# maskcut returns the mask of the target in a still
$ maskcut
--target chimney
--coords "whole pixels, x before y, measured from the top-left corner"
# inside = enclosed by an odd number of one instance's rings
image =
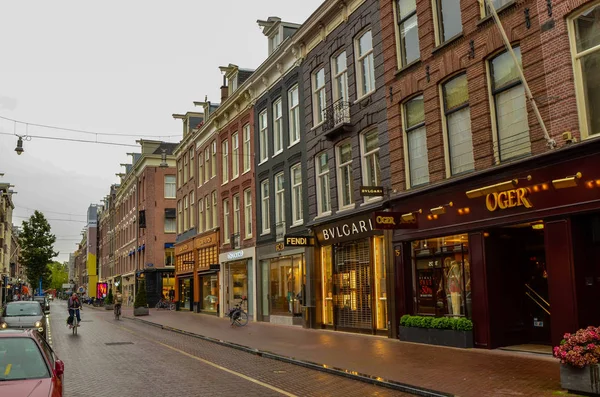
[[[227,98],[229,93],[227,85],[226,77],[224,74],[223,79],[223,84],[220,88],[221,92],[221,103],[223,103]]]

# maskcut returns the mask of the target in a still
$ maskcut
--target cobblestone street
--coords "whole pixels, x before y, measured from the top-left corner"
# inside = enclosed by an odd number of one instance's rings
[[[52,304],[50,338],[52,344],[58,355],[65,363],[65,393],[66,397],[87,396],[212,396],[369,396],[402,396],[402,393],[286,363],[256,356],[189,336],[177,334],[126,319],[115,321],[111,312],[84,307],[79,335],[74,336],[66,326],[66,303],[59,301]]]

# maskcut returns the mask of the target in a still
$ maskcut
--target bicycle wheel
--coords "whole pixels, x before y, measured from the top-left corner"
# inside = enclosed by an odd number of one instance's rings
[[[242,310],[239,310],[234,316],[234,321],[236,325],[241,326],[245,326],[248,322],[248,317],[247,313]]]
[[[73,320],[73,326],[72,331],[73,335],[76,335],[77,333],[77,325],[78,325],[76,317]]]
[[[156,309],[160,309],[162,305],[161,306],[161,302],[158,302],[155,306]]]

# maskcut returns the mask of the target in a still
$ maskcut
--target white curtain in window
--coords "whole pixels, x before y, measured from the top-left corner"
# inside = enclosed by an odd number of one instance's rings
[[[527,118],[526,100],[523,85],[518,85],[496,95],[496,113],[500,152],[500,159],[504,160],[528,154],[531,152],[529,130]]]
[[[452,113],[447,116],[449,147],[451,160],[452,174],[456,174],[474,169],[474,161],[471,128],[470,117],[470,109],[468,107]]]
[[[429,182],[428,159],[426,136],[426,131],[425,126],[411,131],[407,135],[410,171],[411,187]]]

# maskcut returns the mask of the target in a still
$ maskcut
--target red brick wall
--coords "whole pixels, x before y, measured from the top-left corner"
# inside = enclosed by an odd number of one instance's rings
[[[176,233],[165,233],[165,208],[176,208],[176,198],[165,198],[165,186],[164,181],[166,175],[176,175],[176,168],[146,167],[139,178],[142,188],[137,190],[140,195],[139,204],[139,210],[146,210],[146,228],[139,228],[139,239],[138,246],[145,245],[145,250],[139,253],[139,268],[146,267],[146,264],[151,263],[156,267],[164,267],[164,247],[165,243],[175,243]]]
[[[390,146],[392,186],[403,191],[406,187],[400,107],[410,97],[422,93],[424,97],[430,179],[431,184],[446,179],[439,93],[439,84],[454,74],[466,70],[468,81],[475,169],[480,170],[494,166],[492,132],[486,63],[493,55],[504,50],[504,45],[499,32],[492,19],[481,21],[478,2],[462,0],[461,5],[463,36],[434,52],[435,42],[432,4],[430,0],[417,0],[421,61],[398,73],[395,25],[391,0],[380,0],[387,103],[388,126]],[[560,148],[564,143],[561,134],[565,131],[571,131],[579,139],[579,132],[570,52],[565,20],[565,15],[582,1],[553,1],[553,15],[549,18],[544,0],[536,2],[527,0],[508,7],[499,14],[509,40],[514,44],[520,43],[524,73],[534,97],[539,98],[537,104],[550,136],[556,140]],[[549,151],[540,126],[529,103],[528,116],[532,153],[539,154]],[[545,32],[541,32],[540,26],[551,18],[556,26]],[[532,25],[527,29],[524,12],[527,7]],[[470,40],[474,40],[475,56],[469,57]],[[426,66],[429,66],[429,82],[426,76]],[[393,98],[388,95],[391,87]],[[551,100],[540,100],[545,96]]]
[[[240,198],[240,248],[251,247],[255,245],[256,233],[256,202],[254,162],[254,158],[252,158],[250,171],[243,174],[243,141],[243,125],[250,124],[250,130],[251,153],[254,153],[254,108],[250,107],[229,123],[220,131],[218,143],[218,173],[217,178],[220,185],[222,181],[222,165],[221,144],[226,138],[229,145],[229,181],[220,187],[220,193],[218,196],[219,209],[218,210],[221,233],[220,239],[222,244],[219,252],[226,252],[231,250],[231,243],[225,243],[222,223],[224,219],[223,199],[229,198],[229,222],[229,234],[233,234],[233,202],[232,198],[235,194],[239,194]],[[244,190],[250,189],[252,197],[252,238],[245,240]],[[232,180],[232,154],[231,136],[236,132],[238,133],[239,141],[239,163],[240,171],[239,175],[236,179]]]

